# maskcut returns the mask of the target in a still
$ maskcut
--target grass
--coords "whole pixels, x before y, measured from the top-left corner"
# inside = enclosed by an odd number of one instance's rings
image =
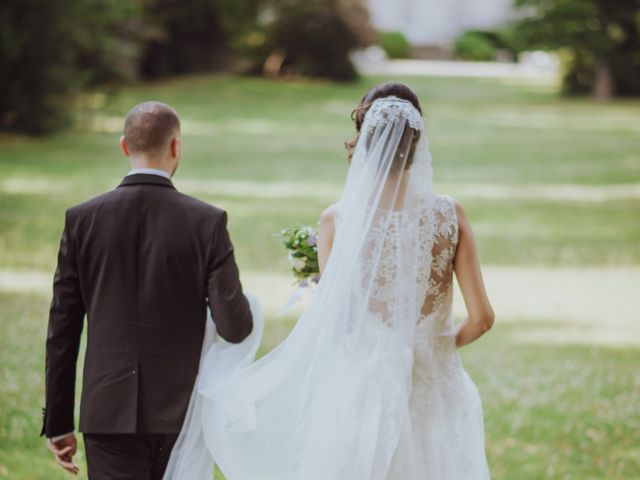
[[[495,479],[634,479],[640,477],[640,391],[637,281],[640,275],[640,101],[618,101],[605,104],[558,97],[552,85],[484,79],[416,78],[406,79],[417,89],[426,113],[438,189],[461,200],[475,228],[490,292],[498,313],[498,324],[488,337],[462,351],[464,361],[484,400],[489,460]],[[35,479],[66,478],[51,461],[39,435],[42,397],[43,352],[50,282],[65,208],[115,186],[127,169],[116,144],[122,117],[133,104],[152,97],[173,104],[183,117],[184,158],[175,182],[178,188],[226,208],[244,280],[266,302],[269,322],[263,351],[273,347],[286,335],[293,322],[274,315],[289,293],[288,264],[274,233],[294,223],[313,223],[322,209],[338,198],[347,167],[342,143],[353,135],[349,113],[364,91],[382,78],[366,78],[351,86],[312,82],[284,83],[225,76],[198,76],[127,88],[112,98],[97,93],[85,100],[78,128],[46,139],[0,136],[0,319],[4,332],[0,339],[0,478]],[[539,280],[545,270],[554,281]],[[536,288],[518,290],[517,282]]]

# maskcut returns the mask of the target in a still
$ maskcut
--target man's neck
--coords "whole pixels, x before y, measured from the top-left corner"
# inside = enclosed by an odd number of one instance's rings
[[[158,168],[154,167],[134,167],[129,171],[128,175],[140,174],[155,175],[163,177],[169,179],[171,178],[171,173],[163,169]]]
[[[130,158],[131,168],[133,170],[151,170],[162,171],[166,172],[171,177],[173,172],[167,166],[167,162],[161,161],[156,161],[145,156],[144,157],[138,156],[133,156]]]
[[[173,173],[170,166],[172,162],[165,157],[160,156],[146,155],[138,153],[130,155],[130,159],[131,169],[140,170],[144,169],[155,170],[160,170],[165,172],[171,176]]]

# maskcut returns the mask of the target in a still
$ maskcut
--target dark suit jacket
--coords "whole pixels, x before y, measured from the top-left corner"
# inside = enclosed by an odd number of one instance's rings
[[[219,335],[231,342],[241,342],[252,331],[252,317],[240,283],[232,246],[227,232],[225,211],[177,192],[170,180],[154,175],[139,174],[126,177],[118,188],[67,211],[55,276],[46,347],[46,404],[42,434],[51,438],[74,430],[75,371],[85,313],[87,317],[87,342],[80,413],[80,430],[85,433],[176,433],[181,428],[197,373],[209,304]]]

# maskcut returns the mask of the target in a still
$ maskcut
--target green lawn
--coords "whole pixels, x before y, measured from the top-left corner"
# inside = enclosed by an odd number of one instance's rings
[[[552,85],[511,80],[406,78],[415,87],[423,103],[434,161],[436,188],[461,200],[474,226],[499,322],[486,338],[463,350],[463,358],[484,399],[489,462],[495,479],[640,479],[640,321],[640,101],[620,101],[604,104],[558,97]],[[275,315],[290,291],[286,257],[274,233],[294,223],[314,223],[322,209],[338,198],[347,166],[342,143],[353,136],[349,113],[367,88],[383,79],[370,77],[350,86],[310,82],[284,83],[226,76],[201,76],[127,88],[111,99],[97,93],[85,99],[77,129],[44,139],[0,135],[0,318],[4,333],[0,338],[0,479],[65,479],[49,457],[39,436],[44,344],[50,283],[65,208],[115,186],[128,168],[117,144],[123,115],[134,103],[155,98],[174,105],[183,118],[183,161],[175,181],[179,189],[226,208],[244,282],[265,302],[268,322],[264,351],[284,337],[294,320]]]

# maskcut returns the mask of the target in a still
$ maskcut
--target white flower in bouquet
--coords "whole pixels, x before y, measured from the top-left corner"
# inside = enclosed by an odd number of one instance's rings
[[[306,257],[302,257],[300,258],[296,258],[293,266],[298,270],[302,270],[306,267],[307,263],[307,261]]]
[[[287,256],[292,272],[296,279],[297,289],[287,303],[282,313],[286,312],[295,305],[300,298],[303,292],[310,289],[319,282],[319,266],[317,252],[318,233],[316,228],[305,226],[295,226],[281,231],[283,242],[288,253]]]
[[[296,257],[292,254],[290,252],[288,255],[288,259],[290,264],[293,268],[297,270],[301,270],[305,268],[307,264],[307,258],[305,257]]]

